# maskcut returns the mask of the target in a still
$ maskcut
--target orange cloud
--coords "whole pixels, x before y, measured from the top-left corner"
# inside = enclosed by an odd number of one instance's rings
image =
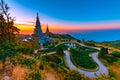
[[[20,23],[16,23],[13,25],[20,29],[20,33],[23,34],[32,34],[34,30],[35,26],[35,23],[33,22],[27,22],[24,24]],[[42,27],[43,32],[45,32],[46,28],[47,25],[43,24],[41,25]]]
[[[120,21],[112,21],[110,22],[105,22],[91,23],[62,23],[64,24],[60,23],[62,24],[58,23],[54,24],[49,24],[49,28],[51,32],[59,33],[60,32],[74,31],[78,31],[79,29],[79,31],[82,30],[95,30],[110,29],[118,29],[119,28],[120,30]],[[20,29],[22,34],[32,34],[34,30],[35,26],[35,22],[30,22],[24,21],[23,25],[22,23],[15,23],[15,26],[19,28]],[[41,23],[43,32],[45,32],[47,24],[42,24]]]

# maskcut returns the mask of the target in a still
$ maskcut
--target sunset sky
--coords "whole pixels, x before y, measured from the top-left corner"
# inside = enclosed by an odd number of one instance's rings
[[[94,30],[113,29],[119,29],[120,27],[120,0],[5,0],[11,8],[10,11],[11,15],[16,18],[15,25],[19,28],[21,29],[21,33],[27,34],[31,34],[33,31],[35,24],[36,18],[36,14],[38,11],[43,31],[45,31],[47,23],[49,25],[50,31],[58,33],[60,32],[61,33],[73,31],[88,30]]]

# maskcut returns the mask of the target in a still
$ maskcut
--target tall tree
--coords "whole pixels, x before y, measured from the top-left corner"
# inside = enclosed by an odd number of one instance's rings
[[[109,48],[105,48],[103,46],[99,52],[99,55],[98,56],[102,58],[106,56],[105,55],[109,54],[108,49]]]
[[[9,41],[10,43],[14,41],[15,39],[15,35],[17,32],[18,34],[20,30],[16,27],[14,25],[14,21],[15,19],[11,17],[9,11],[10,7],[3,1],[5,0],[1,0],[0,3],[0,41]]]

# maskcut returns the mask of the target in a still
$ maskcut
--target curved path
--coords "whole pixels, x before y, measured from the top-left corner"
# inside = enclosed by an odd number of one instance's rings
[[[91,78],[93,78],[100,75],[101,74],[109,75],[108,74],[108,69],[99,61],[98,56],[98,52],[96,52],[92,53],[92,57],[94,61],[98,64],[99,69],[96,71],[92,72],[86,71],[76,67],[72,62],[70,58],[70,54],[68,50],[67,50],[65,51],[64,52],[66,57],[66,61],[70,69],[74,69],[83,74]],[[76,43],[78,44],[82,46],[83,46],[96,49],[99,50],[101,49],[97,47],[88,46],[80,43]],[[47,53],[49,54],[53,54],[56,52],[50,52],[52,53]],[[88,64],[88,66],[89,66],[89,65]]]
[[[108,69],[98,60],[97,55],[98,57],[98,52],[92,54],[92,57],[94,61],[98,64],[99,68],[100,69],[94,72],[91,72],[83,70],[79,68],[78,68],[71,62],[70,55],[69,51],[64,51],[64,52],[66,56],[66,61],[70,69],[74,69],[81,73],[86,75],[87,76],[91,78],[95,77],[97,74],[98,76],[102,73],[103,73],[107,75],[108,75]]]

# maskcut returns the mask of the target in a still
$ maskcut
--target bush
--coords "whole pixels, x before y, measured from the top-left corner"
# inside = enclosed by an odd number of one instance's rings
[[[11,57],[16,55],[17,53],[16,49],[15,48],[14,44],[6,42],[2,45],[1,44],[0,55],[0,60],[4,61],[7,57]]]
[[[56,52],[58,56],[64,56],[64,52],[62,48],[61,47],[57,47]]]
[[[41,57],[47,62],[56,62],[54,63],[59,64],[61,61],[62,60],[58,57],[54,55],[49,55]]]
[[[119,57],[120,59],[120,52],[114,51],[113,53],[112,51],[112,55],[116,57]]]
[[[35,73],[33,73],[29,76],[32,77],[32,80],[41,80],[41,75],[38,69],[36,72],[35,70]]]
[[[50,65],[52,68],[56,68],[56,65],[54,63],[50,63]]]
[[[80,51],[82,50],[83,51],[87,48],[83,46],[80,46],[78,47]]]
[[[117,61],[119,59],[117,58],[116,57],[107,55],[107,56],[104,57],[105,60],[107,60],[107,62],[112,63]]]
[[[33,51],[34,49],[27,44],[17,44],[15,48],[18,52],[20,52],[24,54],[29,54],[33,53]]]
[[[36,63],[36,60],[32,59],[23,59],[20,63],[23,65],[30,67],[32,66],[32,64]]]
[[[67,50],[68,48],[69,47],[64,44],[61,44],[56,47],[58,48],[62,48],[63,50]]]
[[[99,56],[98,54],[99,58],[104,58],[108,53],[108,48],[105,48],[103,46],[99,52]]]
[[[118,58],[115,57],[111,55],[108,55],[108,49],[103,47],[102,47],[99,53],[99,58],[101,58],[105,59],[108,63],[112,63],[118,61]],[[116,54],[119,54],[115,52],[112,54],[116,56]]]
[[[70,71],[65,75],[65,76],[64,80],[83,80],[83,78],[80,73],[74,70]]]

